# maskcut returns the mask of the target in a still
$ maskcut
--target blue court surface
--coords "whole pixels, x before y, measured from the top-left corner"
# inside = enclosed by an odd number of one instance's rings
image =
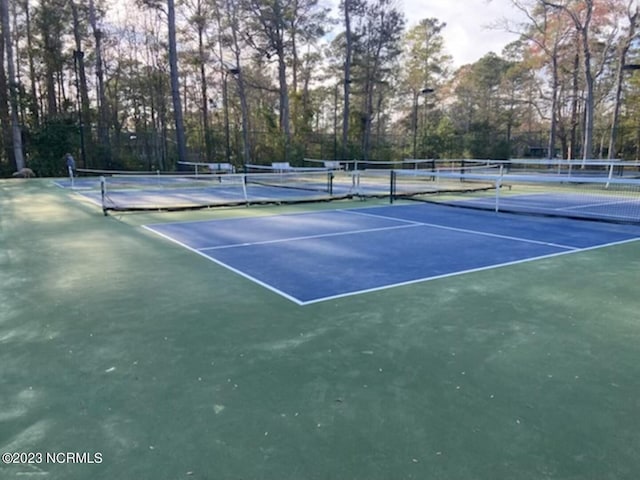
[[[149,225],[145,228],[193,251],[301,305],[372,291],[586,250],[640,239],[640,226],[475,211],[443,206],[422,204],[338,210],[259,217]]]

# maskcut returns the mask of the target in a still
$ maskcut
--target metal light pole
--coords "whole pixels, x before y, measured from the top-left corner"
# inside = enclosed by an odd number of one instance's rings
[[[428,137],[428,132],[427,128],[428,124],[428,104],[426,96],[435,92],[434,88],[428,88],[422,88],[421,93],[425,96],[424,105],[424,132],[423,145],[427,143],[426,141]],[[426,155],[426,151],[422,154]]]
[[[81,153],[81,159],[83,167],[87,168],[86,160],[86,156],[84,136],[84,129],[82,113],[82,107],[80,90],[78,68],[79,70],[79,62],[84,58],[84,52],[79,50],[73,50],[74,65],[77,103],[77,111],[79,126],[80,145]]]
[[[337,160],[337,130],[338,120],[337,116],[338,108],[338,90],[341,83],[336,83],[334,90],[334,103],[333,134],[333,161]]]
[[[412,115],[413,139],[412,159],[417,157],[417,132],[418,102],[419,95],[414,94],[413,102]]]
[[[223,98],[224,131],[225,133],[225,161],[230,164],[230,136],[229,113],[228,88],[228,78],[229,70],[224,70],[222,90]]]
[[[418,107],[419,95],[415,95],[414,99],[413,112],[413,145],[413,159],[417,158],[417,141],[418,119]],[[435,91],[433,88],[426,87],[421,89],[419,93],[425,95],[432,93]]]
[[[230,132],[229,107],[228,92],[228,75],[230,74],[234,76],[238,75],[240,71],[238,67],[228,67],[224,69],[223,86],[223,101],[224,117],[225,139],[225,155],[227,163],[231,163]]]

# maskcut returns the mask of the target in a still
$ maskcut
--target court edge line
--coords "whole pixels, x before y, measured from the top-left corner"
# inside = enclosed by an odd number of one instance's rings
[[[304,306],[331,300],[368,293],[440,279],[476,272],[520,264],[533,261],[608,247],[618,245],[640,241],[640,237],[636,237],[620,241],[578,249],[561,252],[509,262],[471,269],[430,277],[425,277],[404,282],[351,292],[305,301],[299,299],[283,292],[221,261],[207,255],[186,245],[181,242],[153,229],[145,224],[141,227],[151,232],[191,251],[235,273],[300,306]]]
[[[640,237],[636,237],[631,239],[578,249],[568,251],[558,252],[551,254],[519,260],[497,264],[445,274],[402,282],[394,284],[330,296],[307,301],[300,302],[299,305],[305,306],[326,301],[344,298],[357,295],[375,292],[434,280],[442,279],[455,276],[514,265],[566,255],[579,253],[587,251],[639,241]]]
[[[620,205],[631,204],[635,205],[638,201],[634,199],[626,199],[622,200],[603,202],[595,203],[583,205],[564,207],[558,208],[558,210],[570,210],[584,208],[597,207],[611,205]],[[629,218],[634,218],[633,216]]]
[[[222,249],[271,244],[293,241],[316,239],[346,235],[366,233],[384,231],[407,228],[424,226],[418,223],[406,225],[400,225],[367,229],[355,230],[314,235],[294,237],[290,237],[286,238],[244,243],[233,244],[199,248],[198,251],[203,251],[220,250]]]
[[[571,247],[568,251],[556,253],[498,264],[450,273],[432,277],[427,277],[374,288],[355,291],[342,294],[305,301],[300,300],[277,289],[247,274],[178,241],[169,236],[155,230],[148,225],[142,225],[143,228],[174,243],[179,245],[263,287],[300,306],[308,305],[325,301],[394,288],[469,273],[534,261],[558,256],[603,248],[638,241],[640,237],[636,237],[615,242],[582,248]],[[380,215],[358,212],[348,209],[330,209],[326,212],[338,212],[383,218],[398,221],[417,226],[430,224],[422,224],[413,221]],[[448,227],[433,225],[440,228],[458,230],[453,227]],[[304,214],[310,212],[295,212],[290,215]],[[367,208],[378,208],[381,206],[373,206]],[[472,230],[468,233],[477,233]],[[550,246],[556,245],[543,243]],[[484,232],[476,232],[480,235]],[[528,240],[519,240],[526,242]]]
[[[603,206],[601,205],[636,203],[632,199],[628,202],[611,202],[599,204],[594,204],[565,207],[550,208],[543,204],[536,205],[531,203],[527,203],[519,202],[511,197],[501,197],[502,207],[508,209],[501,212],[508,214],[510,206],[525,209],[524,214],[539,212],[535,208],[545,209],[549,211],[558,212],[582,209],[592,207]],[[577,212],[582,214],[581,218],[594,221],[598,216],[621,221],[625,219],[637,220],[636,216],[602,213],[592,214],[588,211],[584,212]],[[485,206],[493,208],[496,202],[485,199],[471,199],[464,202],[467,204]],[[541,196],[545,194],[527,194],[530,196],[537,195]]]
[[[142,225],[142,228],[168,240],[184,248],[217,264],[241,276],[242,277],[251,281],[274,293],[275,293],[296,304],[302,306],[303,304],[300,300],[279,290],[274,287],[235,268],[219,260],[209,256],[169,236],[157,231],[146,225]]]
[[[418,222],[405,220],[405,221],[428,227],[464,233],[503,239],[520,242],[548,246],[565,249],[571,251],[579,250],[579,247],[546,242],[523,238],[485,232],[441,225],[423,222]],[[378,215],[351,211],[350,213],[387,219],[392,219],[395,217],[389,217],[382,215]]]
[[[188,220],[173,222],[160,222],[147,224],[147,226],[152,227],[158,225],[170,225],[179,224],[181,225],[195,223],[193,224],[208,222],[219,222],[240,220],[253,219],[259,219],[273,217],[286,216],[309,215],[309,214],[334,212],[343,213],[347,213],[349,209],[354,207],[347,208],[337,208],[315,211],[289,212],[287,213],[269,213],[265,215],[259,215],[241,216],[225,218],[214,218],[194,220]],[[362,209],[373,208],[378,208],[383,205],[373,205],[366,207],[362,207]],[[405,220],[399,219],[395,219],[395,221],[406,222]],[[215,211],[215,207],[211,209]]]

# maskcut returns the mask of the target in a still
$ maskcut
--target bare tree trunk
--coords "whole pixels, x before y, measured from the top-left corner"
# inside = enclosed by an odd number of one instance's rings
[[[579,29],[582,42],[584,71],[586,87],[585,114],[583,156],[583,167],[586,160],[593,158],[593,141],[594,119],[594,82],[593,73],[591,67],[591,52],[589,42],[589,29],[593,8],[593,0],[584,0],[587,7],[585,23]]]
[[[36,87],[37,81],[36,77],[33,53],[33,41],[31,27],[31,21],[29,5],[29,0],[23,0],[23,7],[25,15],[25,22],[27,46],[27,50],[29,71],[29,78],[31,89],[31,113],[33,116],[34,123],[37,127],[40,122],[40,111],[38,101],[38,96]]]
[[[46,93],[46,115],[51,116],[55,116],[58,112],[58,101],[56,89],[56,75],[57,71],[56,58],[59,52],[59,49],[55,39],[56,33],[52,31],[51,25],[47,22],[39,22],[43,52],[44,62],[44,82]],[[51,15],[52,6],[49,2],[41,1],[42,14],[46,16]]]
[[[78,107],[79,118],[78,117],[81,140],[81,158],[83,167],[88,167],[90,162],[88,162],[87,157],[92,157],[93,151],[91,139],[91,132],[85,132],[85,125],[91,125],[91,115],[83,51],[82,50],[82,40],[80,30],[80,23],[78,15],[78,10],[75,1],[71,1],[71,6],[73,21],[73,31],[76,51],[75,49],[74,58],[77,69],[76,87],[79,91],[77,96],[80,100]]]
[[[237,80],[238,94],[241,105],[241,120],[242,128],[243,150],[243,161],[245,165],[251,163],[251,144],[249,134],[249,110],[244,79],[244,75],[242,69],[238,68]],[[236,60],[239,66],[240,58],[239,50],[236,50]]]
[[[382,121],[382,108],[384,100],[384,94],[379,91],[376,103],[376,133],[375,142],[374,146],[376,147],[381,144],[383,122]],[[426,114],[426,108],[425,111]]]
[[[293,105],[293,119],[292,126],[294,136],[296,131],[296,126],[299,119],[299,106],[300,100],[297,95],[298,89],[299,60],[298,53],[296,23],[298,14],[298,4],[297,0],[293,0],[293,13],[291,23],[291,53],[292,85],[291,85],[294,98]]]
[[[21,62],[22,58],[21,49],[21,36],[19,33],[18,18],[18,14],[17,10],[18,6],[18,1],[14,1],[10,2],[11,9],[10,13],[12,20],[11,27],[14,33],[13,38],[16,78],[16,85],[22,85],[23,83],[21,77]],[[20,101],[18,107],[19,107],[18,116],[20,126],[25,124],[25,107]]]
[[[554,45],[554,51],[551,57],[552,69],[552,89],[551,96],[552,94],[551,110],[551,115],[549,132],[548,151],[547,158],[551,159],[555,157],[556,134],[557,126],[557,116],[558,90],[559,82],[557,49]]]
[[[98,135],[98,140],[101,147],[101,152],[107,166],[111,167],[112,155],[110,141],[108,124],[109,112],[105,89],[104,75],[102,55],[102,41],[103,35],[102,30],[98,28],[94,0],[89,0],[89,19],[93,32],[95,44],[95,49],[96,75],[98,90],[98,119],[97,123]]]
[[[626,61],[626,57],[636,32],[638,17],[640,13],[640,7],[636,6],[634,13],[628,11],[630,27],[625,39],[620,46],[618,58],[618,66],[616,74],[616,86],[614,108],[608,148],[608,159],[613,159],[617,157],[616,146],[617,134],[622,92],[624,69],[623,69]]]
[[[213,149],[213,142],[211,136],[209,117],[207,84],[205,64],[207,59],[204,40],[204,26],[201,21],[198,21],[197,29],[198,41],[198,46],[200,85],[202,104],[202,119],[204,135],[205,149],[205,155],[206,161],[213,161],[214,154]],[[202,3],[198,0],[198,17],[202,19]]]
[[[237,13],[237,3],[232,0],[226,0],[226,9],[228,17],[232,42],[231,47],[234,57],[235,65],[232,70],[227,69],[236,79],[238,95],[240,101],[241,109],[242,151],[243,165],[251,164],[251,140],[249,134],[250,123],[249,122],[249,108],[247,98],[244,74],[241,64],[241,46],[238,37],[239,33],[239,29]],[[221,29],[221,15],[218,11],[218,28]]]
[[[175,6],[174,0],[167,0],[168,11],[169,51],[170,74],[175,126],[176,130],[176,139],[178,154],[178,161],[186,161],[186,141],[180,94],[179,77],[176,38],[176,29]]]
[[[576,155],[576,141],[578,122],[578,111],[579,83],[578,79],[579,65],[579,54],[575,53],[572,76],[572,95],[571,102],[570,125],[569,146],[567,156],[568,159],[574,159]]]
[[[224,128],[224,135],[225,141],[224,145],[225,157],[224,156],[226,162],[231,163],[230,123],[229,110],[229,84],[228,82],[229,68],[225,63],[224,56],[222,23],[219,10],[219,9],[216,10],[218,31],[218,52],[220,63],[220,79],[222,87],[223,116]],[[236,35],[234,31],[232,35]]]
[[[290,120],[289,109],[289,100],[287,79],[286,72],[286,62],[284,49],[281,42],[277,49],[278,61],[279,92],[280,120],[280,128],[284,135],[284,161],[289,161],[289,152],[291,140]]]
[[[14,157],[15,155],[16,171],[25,167],[22,142],[22,134],[18,119],[18,104],[13,53],[9,23],[9,19],[8,0],[0,0],[0,13],[2,17],[2,32],[4,37],[9,87],[11,126]]]
[[[351,20],[350,16],[351,10],[351,0],[343,0],[345,27],[345,38],[346,44],[344,68],[344,102],[343,115],[342,138],[342,159],[346,160],[348,144],[350,111],[350,96],[351,74],[351,67],[353,52],[353,33],[351,30]]]
[[[5,55],[4,36],[0,34],[0,128],[2,128],[2,141],[3,149],[8,160],[13,169],[15,169],[15,159],[12,147],[12,143],[11,124],[9,108],[8,85],[5,67]]]
[[[546,0],[542,0],[542,4],[564,11],[573,21],[576,31],[580,38],[583,63],[586,93],[584,119],[583,166],[585,161],[593,157],[593,139],[594,117],[594,82],[593,73],[591,67],[591,51],[589,43],[589,32],[594,6],[594,0],[583,0],[579,2],[585,6],[584,12],[585,18],[583,23],[577,14],[566,5],[553,3]]]

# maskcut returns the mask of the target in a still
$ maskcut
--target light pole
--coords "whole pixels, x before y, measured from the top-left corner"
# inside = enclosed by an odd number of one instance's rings
[[[227,163],[231,163],[230,132],[229,107],[228,92],[228,75],[230,74],[234,76],[238,75],[240,71],[238,67],[227,67],[225,64],[223,79],[222,91],[223,97],[224,122],[225,140],[225,157]]]
[[[413,129],[413,159],[417,158],[417,141],[418,119],[418,104],[419,96],[417,93],[414,97],[413,113],[412,117]],[[426,87],[420,90],[419,94],[426,95],[434,92],[435,90],[432,88]]]
[[[87,168],[84,135],[84,129],[82,113],[82,107],[80,90],[78,68],[79,70],[79,62],[84,58],[84,52],[79,50],[74,50],[73,53],[75,77],[77,107],[77,111],[79,126],[79,130],[81,154],[81,159],[83,167]]]
[[[341,84],[339,81],[334,88],[334,94],[333,131],[333,161],[337,160],[337,133],[338,119],[337,115],[338,109],[338,90]]]

